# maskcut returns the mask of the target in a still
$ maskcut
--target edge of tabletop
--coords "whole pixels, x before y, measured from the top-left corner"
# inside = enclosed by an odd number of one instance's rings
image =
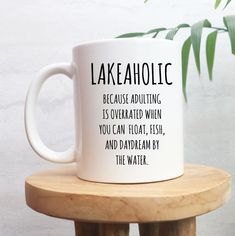
[[[223,170],[214,167],[210,167],[211,169],[215,169],[222,173],[225,177],[219,183],[212,186],[210,188],[199,191],[192,192],[184,195],[177,194],[172,196],[151,196],[147,197],[139,196],[119,196],[121,195],[113,196],[104,194],[96,195],[98,194],[71,193],[67,193],[63,191],[53,191],[53,190],[32,185],[29,180],[30,176],[25,179],[25,188],[26,202],[28,206],[37,211],[41,213],[60,218],[75,219],[79,220],[79,216],[77,219],[74,215],[68,215],[67,217],[63,217],[63,215],[58,213],[53,213],[49,211],[45,208],[41,209],[42,205],[44,208],[44,196],[53,196],[53,194],[58,195],[58,199],[62,197],[66,196],[65,203],[70,205],[71,201],[75,201],[81,197],[85,197],[87,202],[91,202],[94,197],[101,202],[105,201],[105,205],[110,205],[110,200],[115,200],[118,208],[118,210],[120,206],[124,207],[128,203],[131,207],[136,208],[136,201],[141,205],[140,209],[145,206],[146,200],[150,204],[149,200],[156,200],[157,202],[165,197],[167,202],[163,201],[161,205],[168,204],[173,199],[181,202],[178,207],[178,209],[182,209],[182,213],[175,215],[174,209],[172,209],[173,213],[168,213],[172,216],[167,218],[169,220],[177,220],[200,215],[204,214],[222,206],[230,197],[231,191],[231,183],[232,179],[230,174]],[[156,209],[151,209],[150,215],[146,222],[156,221],[165,221],[164,215],[160,217],[156,215]],[[197,198],[205,201],[202,205],[201,209],[194,210],[191,209],[198,205]],[[139,222],[139,220],[134,216],[130,218],[130,222]],[[207,198],[208,191],[215,199]],[[111,219],[110,222],[120,222],[120,219]],[[191,197],[192,196],[193,201],[189,203],[187,199]],[[108,221],[109,217],[104,219],[101,219],[101,221]],[[184,166],[194,166],[191,164],[187,164]],[[43,171],[35,174],[46,173]],[[186,209],[192,210],[191,213]],[[141,198],[141,202],[137,199]],[[203,204],[207,204],[204,207]],[[76,207],[80,207],[78,204]],[[138,213],[142,215],[142,212]],[[199,166],[204,166],[202,165],[196,165]]]
[[[45,187],[40,186],[36,186],[31,183],[30,182],[30,177],[35,176],[51,171],[56,171],[66,169],[74,169],[75,166],[66,166],[58,168],[50,169],[42,171],[37,172],[25,178],[25,187],[27,185],[34,188],[53,193],[69,194],[78,196],[81,195],[101,197],[132,198],[143,198],[143,196],[120,196],[122,195],[113,196],[102,193],[98,195],[90,193],[91,194],[77,193],[68,193],[62,190],[55,190],[49,189]],[[186,167],[191,167],[195,166],[200,167],[205,167],[216,170],[216,171],[220,172],[224,175],[223,182],[222,180],[218,183],[211,187],[205,188],[202,190],[198,190],[184,195],[184,196],[188,196],[196,194],[199,194],[203,192],[211,191],[222,185],[223,185],[227,182],[230,188],[231,188],[232,176],[227,172],[225,170],[210,166],[198,164],[196,164],[187,163],[183,165]],[[131,184],[102,183],[91,181],[87,181],[94,184],[121,185],[133,185],[130,183]],[[175,198],[183,195],[179,194],[176,194],[173,196],[169,195],[165,195],[164,198]],[[163,198],[161,197],[153,196],[149,196],[148,198],[156,199]],[[150,184],[155,182],[151,182],[147,183],[146,184]],[[161,181],[158,183],[163,182],[165,181]],[[146,183],[140,183],[140,184],[144,184]]]

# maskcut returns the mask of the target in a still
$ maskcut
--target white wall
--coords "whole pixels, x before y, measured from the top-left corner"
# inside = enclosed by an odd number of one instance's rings
[[[0,235],[73,235],[73,226],[72,222],[56,219],[41,215],[26,207],[24,197],[24,178],[34,172],[56,166],[39,159],[31,149],[26,139],[23,124],[23,109],[26,90],[40,68],[51,63],[71,60],[71,48],[80,42],[94,39],[111,38],[119,34],[131,31],[143,31],[160,26],[173,26],[184,22],[193,23],[198,20],[208,18],[217,25],[222,25],[222,15],[235,13],[235,5],[234,1],[225,11],[213,9],[213,1],[201,0],[186,0],[172,1],[149,0],[149,3],[144,5],[142,0],[122,0],[118,1],[102,0],[59,0],[44,1],[16,0],[6,1],[0,0],[0,159]],[[233,174],[235,169],[235,57],[231,55],[227,35],[221,33],[218,38],[215,66],[215,75],[213,83],[208,81],[204,57],[202,58],[203,68],[202,76],[198,79],[193,60],[190,65],[188,91],[189,103],[184,105],[185,155],[187,162],[200,163],[223,168]],[[51,148],[62,150],[69,146],[73,141],[72,85],[69,80],[60,77],[47,83],[41,94],[38,118],[42,137]],[[205,216],[200,217],[198,221],[198,236],[233,236],[235,225],[235,200],[231,199],[229,203],[222,208]],[[187,32],[182,32],[176,39],[181,40]],[[137,230],[135,226],[132,230],[132,235],[137,235]]]

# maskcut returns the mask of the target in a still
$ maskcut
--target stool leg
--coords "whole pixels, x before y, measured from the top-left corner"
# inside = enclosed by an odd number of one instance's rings
[[[75,226],[75,236],[99,236],[99,224],[95,223],[93,223],[79,222],[76,221],[74,222]]]
[[[104,224],[100,224],[100,232],[99,236],[129,236],[129,224],[112,224],[106,223]]]
[[[142,236],[159,236],[159,223],[141,223],[143,224],[139,224],[139,235]]]
[[[168,222],[164,222],[160,224],[159,232],[161,236],[196,236],[196,218],[194,217],[190,218],[177,221]]]
[[[157,223],[153,223],[139,224],[139,228],[140,236],[196,236],[196,219],[197,218],[193,217],[191,218],[175,221],[163,222]]]

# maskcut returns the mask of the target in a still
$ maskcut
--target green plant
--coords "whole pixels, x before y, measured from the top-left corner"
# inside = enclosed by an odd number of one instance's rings
[[[161,27],[152,29],[146,32],[133,32],[120,35],[116,38],[121,38],[140,37],[150,35],[154,38],[162,31],[167,31],[165,38],[169,40],[173,40],[178,31],[182,28],[189,28],[191,33],[189,37],[185,40],[182,46],[181,56],[182,58],[182,87],[185,100],[187,101],[186,87],[187,81],[187,76],[189,56],[191,47],[193,48],[194,57],[197,70],[200,75],[201,71],[200,54],[201,45],[201,41],[203,28],[211,29],[212,31],[207,35],[206,44],[206,56],[209,79],[212,80],[213,76],[213,70],[216,41],[218,33],[228,33],[230,41],[232,54],[235,55],[235,15],[230,15],[223,17],[224,27],[217,27],[213,26],[207,19],[202,20],[194,24],[190,25],[186,23],[180,24],[176,27],[168,28]],[[221,4],[221,0],[216,0],[214,8],[216,8]],[[228,0],[223,8],[227,7],[232,0]],[[149,0],[145,0],[146,3]]]

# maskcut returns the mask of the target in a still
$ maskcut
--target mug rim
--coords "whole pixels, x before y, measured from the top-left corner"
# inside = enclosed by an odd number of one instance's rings
[[[122,42],[135,41],[135,42],[142,41],[140,42],[147,41],[152,41],[168,43],[172,45],[173,44],[179,46],[179,43],[175,41],[167,39],[159,38],[140,38],[136,37],[134,38],[116,38],[106,39],[90,40],[83,42],[79,43],[76,47],[75,45],[72,50],[74,51],[82,47],[90,46],[96,44],[101,44],[113,42]]]

